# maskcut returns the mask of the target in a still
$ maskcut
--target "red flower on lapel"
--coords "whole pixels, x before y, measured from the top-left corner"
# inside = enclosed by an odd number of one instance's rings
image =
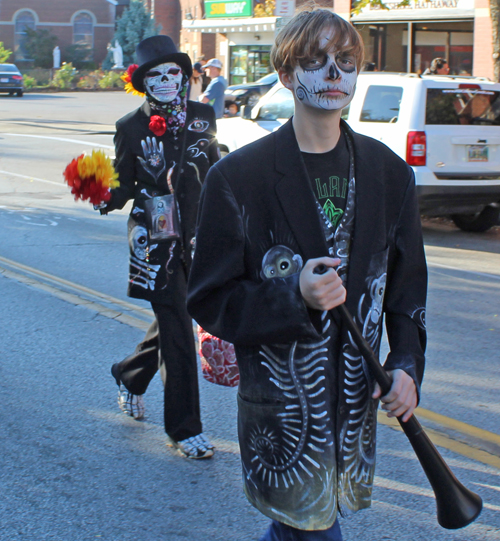
[[[149,129],[157,136],[161,136],[165,134],[166,130],[166,122],[164,118],[158,115],[153,115],[150,120]]]

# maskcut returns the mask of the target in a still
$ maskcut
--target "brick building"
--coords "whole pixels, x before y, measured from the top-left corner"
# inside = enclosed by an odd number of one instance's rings
[[[180,33],[182,20],[180,0],[144,0],[144,4],[151,13],[157,24],[161,25],[161,33],[170,36],[178,47],[179,45]]]
[[[368,7],[353,16],[351,12],[351,0],[322,0],[323,4],[354,24],[365,42],[366,60],[374,63],[379,71],[388,71],[422,73],[435,57],[447,57],[453,74],[468,74],[493,78],[492,33],[489,0],[409,0],[408,5],[398,6],[400,0],[384,0],[388,9],[382,9],[378,6]],[[269,61],[269,53],[276,33],[295,8],[295,0],[275,0],[276,6],[275,11],[262,17],[262,9],[257,9],[257,3],[265,6],[265,0],[181,0],[182,24],[180,48],[192,56],[202,53],[209,57],[215,56],[223,62],[225,76],[231,84],[250,82],[272,70]],[[296,0],[299,7],[305,0]],[[206,43],[211,44],[207,55]]]
[[[14,52],[10,60],[20,65],[30,60],[27,55],[24,44],[26,38],[25,28],[48,30],[59,39],[57,43],[63,53],[64,61],[64,49],[73,44],[87,44],[92,50],[92,60],[97,63],[102,62],[107,53],[107,46],[111,41],[114,33],[117,10],[123,2],[118,0],[44,0],[0,0],[0,39],[6,47]]]
[[[361,34],[365,43],[367,60],[375,63],[379,70],[411,72],[423,72],[434,56],[442,56],[449,59],[453,73],[466,73],[493,78],[491,19],[488,0],[412,0],[404,7],[398,6],[398,1],[385,0],[390,10],[367,8],[357,15],[350,14],[351,0],[322,0],[322,3],[353,23]],[[276,6],[273,14],[257,17],[256,4],[265,5],[265,0],[142,0],[162,27],[161,33],[171,36],[181,50],[189,54],[194,62],[201,54],[207,58],[216,57],[224,62],[225,75],[231,83],[250,82],[272,70],[269,61],[269,52],[277,30],[295,8],[295,0],[275,0]],[[71,44],[84,43],[93,48],[93,60],[98,64],[105,58],[107,45],[112,39],[116,20],[131,0],[0,0],[0,39],[6,47],[14,51],[12,61],[19,63],[28,60],[23,45],[25,27],[49,30],[58,37],[58,44],[62,51]],[[305,0],[297,0],[297,6]]]
[[[253,82],[273,71],[270,59],[270,51],[280,25],[293,15],[296,7],[307,2],[306,0],[180,0],[183,17],[180,48],[194,58],[201,54],[208,58],[215,57],[223,62],[224,75],[230,84]],[[333,0],[316,0],[316,4],[333,10]]]
[[[410,0],[407,6],[398,6],[396,1],[386,0],[386,5],[391,9],[367,8],[357,15],[350,15],[351,0],[335,0],[335,8],[337,12],[352,22],[363,37],[366,60],[374,63],[380,71],[393,71],[421,73],[429,67],[433,58],[442,57],[448,59],[452,74],[483,76],[493,79],[492,36],[491,19],[488,0]]]
[[[186,29],[182,29],[180,33],[180,49],[188,54],[194,62],[202,55],[207,60],[216,56],[216,33],[200,32],[190,32]],[[180,0],[181,4],[181,19],[187,22],[205,19],[205,5],[203,0]]]

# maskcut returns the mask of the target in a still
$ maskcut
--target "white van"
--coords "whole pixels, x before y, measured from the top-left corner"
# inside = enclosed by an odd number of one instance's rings
[[[348,110],[342,114],[354,131],[370,136],[383,142],[411,165],[415,173],[421,213],[429,216],[450,215],[457,226],[466,231],[482,232],[499,223],[500,207],[500,85],[483,78],[447,76],[425,76],[376,72],[364,72],[359,75],[356,92]],[[218,121],[218,139],[223,151],[229,152],[276,129],[294,114],[292,93],[278,84],[258,102],[249,115],[246,109],[242,113],[249,118],[222,119]]]

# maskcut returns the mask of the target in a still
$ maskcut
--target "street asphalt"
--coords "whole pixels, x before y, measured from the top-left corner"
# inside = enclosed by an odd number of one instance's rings
[[[104,218],[88,205],[74,202],[61,177],[65,165],[84,150],[103,148],[112,155],[112,126],[118,118],[141,103],[139,99],[120,93],[66,93],[58,94],[28,94],[22,99],[0,97],[0,358],[0,541],[84,540],[131,541],[257,541],[269,521],[248,504],[242,492],[236,428],[236,390],[212,385],[199,376],[205,432],[218,447],[213,460],[189,461],[167,447],[162,418],[162,385],[158,376],[145,394],[147,417],[140,423],[120,413],[116,403],[116,386],[109,372],[111,364],[129,354],[144,335],[138,324],[120,323],[92,304],[77,302],[78,290],[71,296],[56,293],[68,290],[60,278],[114,298],[104,303],[118,311],[125,300],[142,309],[148,304],[126,298],[128,248],[126,238],[127,208]],[[340,521],[346,541],[500,540],[500,445],[496,443],[500,424],[500,370],[500,226],[483,235],[464,234],[444,219],[424,220],[424,234],[429,265],[428,358],[421,406],[427,410],[467,424],[469,428],[447,429],[441,421],[426,424],[442,436],[440,451],[460,480],[483,497],[486,505],[478,521],[464,530],[447,531],[437,526],[434,501],[427,481],[403,433],[383,424],[379,425],[378,462],[372,508]],[[43,276],[30,274],[26,266],[52,276],[51,289]],[[473,428],[487,431],[474,436]],[[12,268],[6,260],[22,265]]]

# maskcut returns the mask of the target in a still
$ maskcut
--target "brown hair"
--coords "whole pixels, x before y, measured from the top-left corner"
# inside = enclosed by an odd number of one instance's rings
[[[277,71],[282,68],[289,73],[295,68],[298,63],[319,54],[326,53],[326,50],[322,50],[319,45],[319,36],[325,28],[333,28],[333,37],[328,46],[328,50],[332,47],[353,54],[356,59],[356,68],[358,73],[362,66],[364,54],[364,47],[361,37],[351,24],[336,14],[326,9],[316,8],[310,9],[306,9],[295,14],[288,24],[280,31],[276,39],[271,52],[271,60],[274,67]]]

